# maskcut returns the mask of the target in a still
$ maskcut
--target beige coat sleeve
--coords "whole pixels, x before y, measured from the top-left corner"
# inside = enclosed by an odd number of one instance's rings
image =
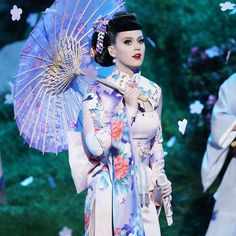
[[[228,79],[220,86],[218,99],[214,106],[212,113],[211,128],[211,133],[208,139],[206,151],[203,158],[201,169],[201,174],[203,187],[205,192],[209,188],[214,181],[218,175],[223,166],[231,143],[236,137],[236,131],[233,130],[236,124],[236,98],[235,94],[236,88],[236,74],[234,74]]]
[[[161,123],[162,105],[162,98],[161,89],[160,91],[160,97],[158,103],[158,107],[156,110],[157,113],[159,118],[157,122],[158,122],[158,128],[153,145],[151,149],[151,155],[152,155],[150,159],[150,166],[152,170],[152,175],[153,175],[152,179],[152,183],[150,187],[150,190],[154,189],[155,184],[156,186],[157,175],[161,173],[165,173],[164,168],[165,163],[164,159],[163,150],[162,142],[163,144],[162,129]]]
[[[111,143],[110,126],[108,125],[104,126],[103,128],[98,131],[95,132],[95,129],[93,121],[90,110],[89,111],[90,106],[88,100],[84,99],[82,108],[82,112],[83,134],[85,138],[85,142],[88,149],[92,155],[96,157],[100,156],[105,152],[111,147]]]

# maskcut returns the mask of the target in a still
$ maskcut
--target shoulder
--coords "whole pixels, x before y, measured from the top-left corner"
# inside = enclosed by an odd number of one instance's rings
[[[223,84],[222,83],[221,87],[224,88],[232,89],[236,87],[236,73],[235,73],[233,74],[229,77],[229,78],[225,80]]]
[[[157,90],[159,92],[161,92],[161,88],[158,84],[143,76],[140,77],[142,82],[144,82],[145,86],[146,84],[150,86],[147,87],[151,86],[149,87],[153,87],[153,89]]]
[[[159,108],[160,103],[162,103],[162,92],[161,87],[154,82],[142,76],[140,78],[140,85],[141,89],[145,96],[147,96],[149,98],[149,102],[151,103],[155,110],[158,106]]]
[[[151,96],[154,96],[155,100],[159,100],[159,99],[161,96],[162,92],[161,88],[158,84],[143,76],[140,77],[141,83],[141,85],[145,91],[146,90],[151,91]]]
[[[235,93],[236,89],[236,73],[233,74],[221,84],[219,91],[219,98],[222,94],[222,96],[227,96],[227,95],[231,96],[230,95]]]

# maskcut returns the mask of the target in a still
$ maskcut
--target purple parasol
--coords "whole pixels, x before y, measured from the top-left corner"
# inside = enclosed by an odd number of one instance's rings
[[[102,16],[106,16],[110,18],[117,11],[125,10],[123,1],[116,0],[58,0],[49,8],[45,12],[31,33],[21,54],[14,87],[14,111],[15,117],[20,133],[30,146],[43,152],[50,152],[57,153],[68,149],[67,144],[67,132],[76,129],[76,125],[81,108],[83,93],[87,85],[90,81],[84,74],[91,64],[90,51],[90,43],[93,32],[93,25],[96,20]]]

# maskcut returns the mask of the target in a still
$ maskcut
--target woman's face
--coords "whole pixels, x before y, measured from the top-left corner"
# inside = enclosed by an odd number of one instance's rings
[[[109,53],[114,57],[116,61],[115,63],[118,69],[133,69],[141,66],[144,59],[145,49],[145,47],[143,35],[141,30],[134,30],[130,31],[124,31],[117,34],[116,41],[114,45],[110,46]]]

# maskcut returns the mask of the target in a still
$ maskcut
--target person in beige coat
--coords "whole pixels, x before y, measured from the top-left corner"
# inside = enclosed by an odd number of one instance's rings
[[[229,149],[236,137],[236,74],[233,74],[220,86],[218,99],[213,108],[211,124],[211,133],[208,139],[207,148],[202,163],[202,183],[205,191],[209,188],[216,178],[222,168],[227,156]],[[236,236],[236,155],[230,162],[225,173],[222,181],[217,191],[214,196],[216,200],[211,220],[207,231],[206,236],[224,236],[222,235],[232,236]]]

